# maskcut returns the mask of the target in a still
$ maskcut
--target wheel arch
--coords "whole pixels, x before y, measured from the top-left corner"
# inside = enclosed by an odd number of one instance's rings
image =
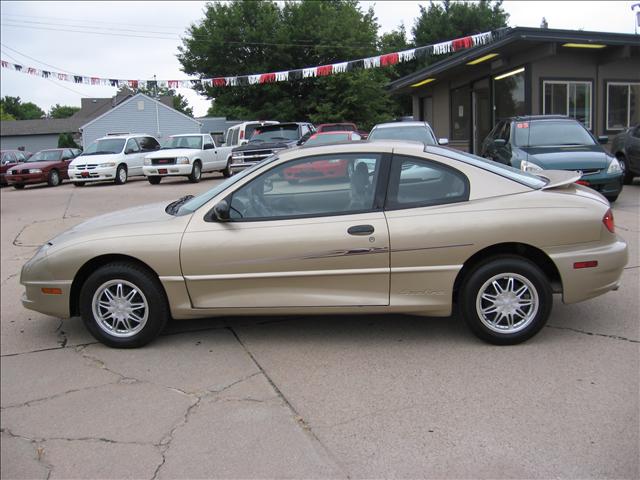
[[[487,261],[493,257],[504,255],[515,255],[530,261],[540,268],[549,280],[553,293],[562,293],[562,280],[558,269],[554,262],[545,252],[538,248],[531,245],[517,242],[505,242],[487,247],[480,250],[467,259],[464,263],[462,268],[458,273],[455,280],[453,290],[453,302],[457,302],[458,293],[464,280],[471,271],[478,265]]]
[[[105,265],[116,262],[127,262],[145,270],[156,278],[160,279],[158,273],[146,263],[134,257],[122,254],[105,254],[91,259],[84,264],[77,272],[72,282],[69,299],[69,308],[70,316],[74,316],[79,315],[79,306],[80,292],[83,285],[89,276],[95,271]],[[161,281],[159,282],[162,287],[162,292],[168,301],[167,294]]]

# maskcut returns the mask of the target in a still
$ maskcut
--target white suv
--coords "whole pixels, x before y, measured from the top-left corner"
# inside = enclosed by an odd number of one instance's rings
[[[225,141],[225,146],[232,147],[240,146],[246,144],[254,133],[255,129],[261,126],[268,125],[278,124],[278,121],[248,121],[229,127],[226,134]]]
[[[77,186],[83,186],[86,182],[112,181],[116,184],[125,184],[129,176],[141,176],[145,156],[159,149],[160,145],[156,138],[150,135],[142,134],[115,134],[100,138],[88,146],[81,155],[75,158],[69,165],[68,174],[70,180]]]

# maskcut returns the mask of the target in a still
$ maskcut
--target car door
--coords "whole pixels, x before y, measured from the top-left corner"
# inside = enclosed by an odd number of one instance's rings
[[[389,279],[389,236],[382,206],[379,183],[386,181],[384,170],[389,163],[382,154],[317,155],[280,164],[237,188],[224,199],[230,205],[231,219],[225,222],[207,219],[204,212],[197,212],[185,231],[181,246],[181,265],[192,303],[195,308],[288,307],[314,307],[388,305]],[[291,184],[285,180],[285,169],[293,167],[314,171],[314,164],[325,165],[329,162],[337,167],[348,161],[358,163],[351,178],[315,178]],[[368,171],[366,161],[374,165],[373,173]]]
[[[124,151],[125,155],[125,161],[127,165],[128,171],[128,176],[142,175],[142,169],[144,158],[144,154],[141,149],[137,140],[137,139],[132,137],[127,140]]]
[[[203,135],[203,162],[206,163],[206,171],[210,171],[218,169],[223,167],[224,165],[220,166],[221,162],[219,156],[219,148],[211,137],[210,135]]]
[[[630,165],[633,172],[640,172],[640,125],[636,125],[627,135],[626,142],[626,151],[628,160]]]
[[[405,155],[394,155],[390,177],[385,210],[390,236],[390,305],[418,307],[424,310],[446,315],[450,313],[453,284],[467,254],[465,248],[469,246],[469,229],[460,227],[467,222],[472,229],[473,218],[464,218],[464,212],[454,208],[456,204],[467,201],[470,193],[469,181],[463,173],[439,162]]]
[[[511,123],[506,121],[503,127],[498,133],[498,136],[496,140],[499,140],[499,142],[494,141],[494,145],[495,147],[493,156],[495,161],[502,163],[506,165],[511,165],[512,150],[510,142],[510,137]]]

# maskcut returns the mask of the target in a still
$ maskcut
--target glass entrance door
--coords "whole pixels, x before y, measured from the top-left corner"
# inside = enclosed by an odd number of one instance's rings
[[[492,128],[491,116],[490,94],[489,87],[474,89],[472,93],[473,103],[473,153],[479,155],[480,153],[482,143]]]

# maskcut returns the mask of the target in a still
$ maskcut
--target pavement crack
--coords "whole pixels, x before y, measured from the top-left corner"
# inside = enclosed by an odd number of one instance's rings
[[[328,456],[341,471],[346,478],[351,478],[345,467],[341,464],[333,453],[320,439],[313,431],[311,427],[275,383],[253,354],[244,343],[236,332],[231,326],[227,326],[227,328],[259,370],[260,372],[271,386],[279,398],[288,408],[292,414],[296,422],[325,452]]]
[[[96,341],[94,342],[85,343],[81,344],[67,345],[63,347],[59,346],[32,350],[23,352],[19,352],[1,355],[0,354],[0,358],[11,357],[36,353],[49,351],[58,350],[65,348],[73,348],[84,347],[100,343]]]
[[[54,466],[50,463],[46,462],[44,458],[45,449],[43,445],[44,441],[40,439],[36,439],[13,433],[12,431],[6,428],[0,428],[0,432],[6,434],[11,437],[23,440],[28,442],[32,445],[34,449],[37,462],[41,464],[46,470],[47,474],[46,479],[49,480],[53,472]]]
[[[632,339],[626,337],[615,335],[605,334],[581,330],[570,327],[566,327],[550,325],[546,325],[547,328],[551,328],[555,329],[571,331],[573,332],[591,336],[595,336],[634,343],[640,343],[640,340]]]
[[[0,285],[4,285],[10,281],[12,279],[18,276],[19,274],[19,272],[12,274],[8,276],[8,277],[4,279]]]
[[[62,219],[64,219],[68,218],[67,215],[69,209],[73,198],[75,193],[75,190],[73,190],[70,195],[65,208],[63,215],[62,214]]]
[[[633,269],[640,268],[640,265],[636,265],[632,266],[624,267],[624,270]]]
[[[60,319],[60,323],[56,329],[55,332],[57,333],[58,339],[57,341],[61,348],[65,348],[68,342],[68,337],[67,339],[66,333],[62,328],[64,324],[64,320]]]
[[[12,409],[16,408],[29,407],[33,405],[65,396],[66,395],[73,393],[91,390],[103,387],[106,385],[113,385],[119,382],[110,382],[105,384],[75,389],[71,389],[66,391],[54,394],[49,396],[31,400],[17,404],[11,404],[4,406],[0,407],[0,411],[3,411],[7,409]]]

